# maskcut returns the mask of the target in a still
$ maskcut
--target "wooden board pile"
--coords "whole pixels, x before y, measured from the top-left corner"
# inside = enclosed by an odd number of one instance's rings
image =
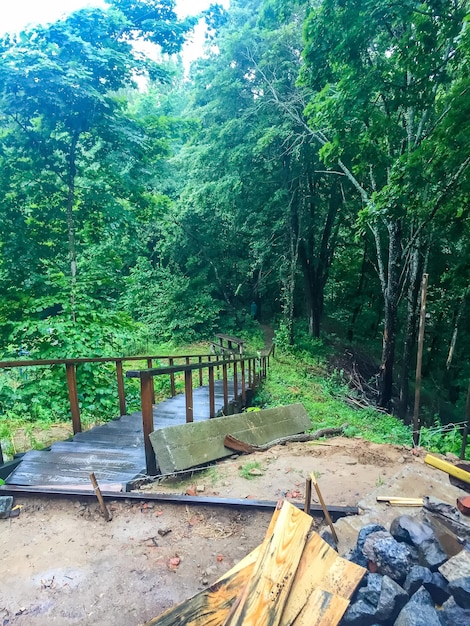
[[[145,626],[174,626],[184,624],[188,626],[311,626],[334,626],[338,624],[349,604],[349,600],[366,570],[342,558],[316,533],[310,534],[312,518],[284,500],[278,506],[272,518],[263,543],[210,587],[188,600],[170,609],[161,615],[147,622]]]

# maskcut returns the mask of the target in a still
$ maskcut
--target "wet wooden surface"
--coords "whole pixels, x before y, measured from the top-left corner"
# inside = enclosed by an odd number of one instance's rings
[[[49,450],[39,451],[33,450],[26,453],[21,462],[5,482],[11,485],[90,485],[89,473],[94,472],[99,483],[104,489],[108,483],[126,483],[145,473],[145,457],[141,413],[137,412],[119,418],[75,435],[71,440],[53,443]],[[154,429],[183,424],[186,420],[185,394],[180,394],[153,407]],[[198,387],[193,389],[193,420],[200,421],[209,418],[209,387]],[[215,406],[216,414],[223,410],[224,403],[222,380],[215,380]],[[233,386],[229,383],[229,403],[233,398]]]

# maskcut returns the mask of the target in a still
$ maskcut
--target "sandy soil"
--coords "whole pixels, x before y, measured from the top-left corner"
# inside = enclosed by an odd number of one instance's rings
[[[94,500],[55,498],[16,498],[14,502],[22,508],[19,517],[0,521],[0,626],[84,625],[107,626],[136,626],[157,615],[170,606],[187,598],[211,583],[260,543],[268,525],[271,514],[267,512],[214,508],[197,505],[170,505],[123,500],[110,503],[113,521],[105,522]],[[377,445],[358,439],[336,438],[328,441],[277,446],[266,452],[230,458],[211,467],[203,473],[196,472],[182,480],[173,479],[144,486],[143,490],[222,497],[273,500],[283,497],[299,502],[304,500],[305,478],[314,470],[327,504],[353,505],[401,470],[405,464],[423,463],[422,458],[414,456],[409,449],[388,445]],[[256,475],[249,480],[241,476],[247,463],[256,463]]]

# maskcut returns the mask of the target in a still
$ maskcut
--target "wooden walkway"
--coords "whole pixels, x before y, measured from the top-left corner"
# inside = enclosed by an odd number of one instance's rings
[[[6,480],[6,484],[18,486],[67,487],[76,487],[91,488],[89,473],[94,472],[99,483],[105,489],[110,489],[112,485],[117,489],[140,475],[145,475],[145,455],[141,412],[129,414],[84,432],[77,433],[71,440],[53,443],[49,450],[27,452],[18,466]],[[153,406],[154,430],[185,423],[186,406],[184,393]],[[193,392],[193,421],[209,419],[209,388],[204,386],[195,388]],[[215,404],[216,414],[220,414],[224,406],[223,380],[215,380]],[[233,385],[229,385],[229,402],[234,399]]]

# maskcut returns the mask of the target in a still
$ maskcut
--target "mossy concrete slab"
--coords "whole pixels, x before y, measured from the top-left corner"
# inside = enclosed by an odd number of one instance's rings
[[[279,438],[301,433],[311,428],[311,422],[302,404],[295,404],[286,406],[217,418],[159,429],[149,436],[162,474],[168,474],[204,464],[208,462],[229,456],[234,453],[223,445],[224,439],[227,433],[251,445],[262,445]]]

